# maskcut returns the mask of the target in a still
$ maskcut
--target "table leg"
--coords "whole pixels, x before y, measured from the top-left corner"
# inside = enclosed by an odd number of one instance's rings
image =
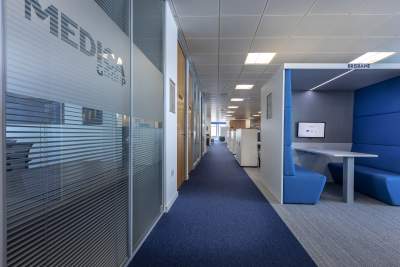
[[[344,161],[343,168],[343,197],[345,202],[350,204],[354,202],[354,158],[350,157],[346,157],[342,160]]]

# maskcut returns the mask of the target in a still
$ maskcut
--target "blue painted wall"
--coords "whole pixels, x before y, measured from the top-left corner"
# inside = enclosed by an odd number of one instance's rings
[[[399,77],[360,89],[355,92],[354,101],[353,136],[353,151],[372,153],[379,154],[379,159],[357,159],[355,163],[393,172],[400,173],[400,81]]]

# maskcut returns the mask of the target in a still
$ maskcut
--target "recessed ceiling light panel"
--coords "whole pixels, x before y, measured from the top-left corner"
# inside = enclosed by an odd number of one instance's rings
[[[243,98],[231,98],[231,101],[234,102],[240,102],[244,100]]]
[[[237,109],[239,107],[237,106],[228,106],[229,109]]]
[[[277,53],[248,53],[245,63],[247,65],[258,65],[269,64],[272,60],[276,54]]]
[[[237,90],[249,90],[253,89],[254,85],[252,84],[237,84],[235,88]]]
[[[395,52],[368,52],[366,53],[350,62],[350,63],[355,64],[372,64],[382,60],[395,54]]]

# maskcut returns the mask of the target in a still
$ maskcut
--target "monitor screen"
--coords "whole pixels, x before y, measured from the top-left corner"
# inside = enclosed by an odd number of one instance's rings
[[[324,138],[325,136],[325,123],[322,122],[320,123],[298,122],[298,127],[297,136],[301,138]]]

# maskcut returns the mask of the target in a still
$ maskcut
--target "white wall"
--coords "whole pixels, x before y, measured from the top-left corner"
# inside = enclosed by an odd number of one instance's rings
[[[165,58],[164,83],[164,100],[165,114],[164,123],[165,127],[164,158],[164,197],[165,209],[169,210],[178,195],[177,188],[177,129],[177,113],[171,113],[169,110],[169,82],[170,78],[177,86],[177,48],[178,34],[177,27],[168,2],[166,2],[165,15],[165,35],[164,54]],[[177,109],[177,92],[175,88],[175,106]]]
[[[282,203],[283,187],[283,129],[284,93],[284,73],[283,68],[280,68],[268,83],[264,85],[261,91],[261,109],[262,113],[261,122],[261,162],[262,182],[275,197],[278,201]],[[266,120],[266,114],[267,109],[266,104],[266,96],[272,92],[272,119]]]

